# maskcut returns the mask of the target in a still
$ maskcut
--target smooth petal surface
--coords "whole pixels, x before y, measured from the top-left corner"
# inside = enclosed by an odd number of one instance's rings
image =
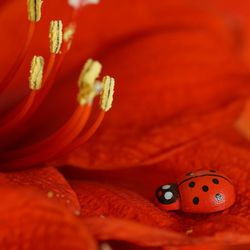
[[[218,7],[218,11],[219,11],[224,15],[225,15],[229,22],[231,26],[235,29],[236,33],[238,33],[238,37],[240,46],[239,47],[239,51],[241,54],[242,59],[245,61],[249,69],[250,65],[250,48],[249,44],[250,38],[250,23],[249,12],[250,6],[249,1],[245,0],[236,1],[232,0],[227,1],[225,0],[212,0],[213,3]]]
[[[29,250],[36,249],[54,249],[91,250],[96,250],[97,248],[95,241],[82,223],[81,223],[63,207],[59,206],[36,193],[27,189],[19,188],[1,187],[0,190],[1,197],[0,216],[1,223],[0,232],[0,249],[16,249],[17,245],[19,249],[25,249]]]

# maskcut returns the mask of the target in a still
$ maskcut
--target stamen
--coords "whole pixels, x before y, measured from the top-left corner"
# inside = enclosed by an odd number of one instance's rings
[[[51,89],[54,83],[56,77],[60,69],[66,55],[70,48],[68,44],[72,42],[72,40],[67,41],[64,41],[62,47],[62,51],[60,54],[59,59],[56,66],[54,70],[53,69],[54,67],[55,62],[56,54],[51,54],[50,57],[47,68],[44,75],[43,80],[43,85],[45,85],[44,88],[40,94],[39,92],[39,98],[37,98],[35,103],[32,107],[32,110],[30,110],[29,115],[31,116],[39,107]],[[50,78],[50,79],[51,80],[47,81],[52,71],[53,70],[53,74]],[[71,38],[72,39],[73,39],[73,33]]]
[[[52,71],[54,67],[56,56],[56,54],[50,54],[49,62],[48,63],[43,79],[43,84],[46,82],[51,74]]]
[[[28,17],[29,21],[33,22],[37,22],[40,21],[41,17],[41,11],[43,0],[27,0],[28,13]]]
[[[40,150],[46,146],[52,143],[54,143],[54,140],[60,135],[64,135],[68,133],[69,132],[68,128],[73,129],[79,121],[80,117],[82,113],[82,108],[80,105],[74,112],[69,120],[59,129],[53,134],[45,139],[39,142],[35,143],[30,146],[25,147],[5,153],[3,159],[8,160],[10,160],[14,158],[20,158],[32,152],[36,152]]]
[[[57,132],[56,134],[35,145],[32,145],[26,148],[21,149],[19,152],[17,151],[7,155],[7,157],[12,156],[14,160],[9,162],[4,163],[5,167],[12,168],[27,167],[32,165],[36,165],[47,161],[51,159],[59,153],[73,141],[79,134],[84,127],[89,117],[91,111],[91,107],[92,106],[88,105],[84,107],[83,106],[79,106],[74,114],[68,123],[60,129],[60,133]],[[17,156],[20,155],[20,151],[28,153],[24,155],[19,160]],[[74,123],[78,119],[77,125],[71,123]],[[4,155],[1,159],[7,159]],[[79,115],[80,113],[80,119]]]
[[[95,121],[87,131],[73,142],[67,149],[67,151],[65,151],[61,154],[64,154],[70,152],[84,144],[94,135],[100,126],[103,120],[104,120],[105,114],[107,112],[101,111],[100,112],[96,120]]]
[[[44,65],[44,58],[41,56],[34,56],[32,60],[31,67],[30,71],[29,84],[31,90],[38,90],[41,88],[42,84],[43,75]]]
[[[44,95],[41,96],[41,98],[36,98],[36,105],[33,105],[37,93],[36,91],[40,89],[42,85],[46,82],[50,75],[53,69],[55,63],[56,53],[51,53],[47,67],[43,78],[44,59],[41,57],[34,56],[31,65],[30,76],[29,81],[30,89],[35,92],[30,94],[26,101],[22,104],[17,107],[9,114],[4,118],[4,123],[5,125],[0,128],[0,137],[6,133],[11,132],[11,129],[18,125],[34,113],[41,103],[46,96],[51,86],[46,90]],[[62,38],[62,25],[61,21],[52,21],[51,24],[50,36],[51,40],[51,46],[55,49],[54,52],[57,52],[56,49],[60,50]],[[54,27],[56,24],[56,30]],[[17,114],[19,115],[14,115]]]
[[[69,50],[71,47],[74,35],[76,31],[76,25],[74,23],[70,23],[64,30],[63,37],[63,41],[62,52],[62,54],[64,50]]]
[[[0,93],[4,92],[4,91],[12,82],[17,72],[22,64],[24,60],[28,50],[34,34],[35,28],[35,23],[33,22],[31,22],[29,26],[29,28],[25,44],[17,57],[17,58],[12,67],[6,74],[0,84]]]
[[[88,141],[95,133],[100,126],[105,116],[105,114],[112,106],[113,96],[114,92],[114,88],[115,82],[114,78],[108,77],[110,76],[105,76],[103,79],[103,89],[102,91],[100,100],[101,104],[101,110],[96,120],[86,132],[75,140],[72,144],[63,151],[60,155],[66,154],[70,152],[79,147]]]
[[[9,132],[17,126],[23,121],[34,102],[36,100],[37,90],[32,90],[29,95],[26,99],[22,105],[20,109],[16,109],[12,112],[14,113],[9,114],[7,119],[5,120],[4,124],[1,125],[0,132],[0,136],[8,136]]]
[[[1,120],[0,134],[2,151],[1,156],[1,166],[14,169],[22,167],[28,167],[34,165],[38,165],[52,160],[63,152],[68,150],[72,147],[83,143],[93,135],[100,125],[107,111],[111,108],[112,104],[114,88],[114,79],[108,76],[103,79],[103,82],[97,81],[102,68],[100,63],[91,59],[87,61],[83,68],[78,82],[79,88],[78,101],[79,103],[75,111],[67,122],[59,129],[43,140],[24,147],[18,148],[11,151],[9,147],[13,142],[17,142],[23,132],[21,127],[27,120],[37,109],[47,95],[53,84],[66,54],[69,50],[77,27],[77,18],[80,12],[80,7],[90,4],[96,4],[100,0],[68,0],[68,2],[73,8],[70,24],[65,29],[63,34],[63,26],[61,20],[51,21],[49,37],[50,39],[50,57],[44,74],[44,58],[40,56],[34,56],[31,63],[29,82],[30,93],[23,102],[18,105]],[[30,22],[30,26],[24,49],[20,53],[12,69],[7,73],[5,78],[0,84],[0,91],[8,86],[24,60],[32,38],[34,33],[35,25],[41,18],[41,11],[43,0],[27,0],[28,12],[28,18]],[[101,95],[101,111],[93,125],[81,136],[82,131],[88,121],[92,108],[92,104],[93,100],[97,95]],[[59,61],[55,64],[56,55],[60,53]]]
[[[76,25],[72,24],[70,24],[66,27],[65,27],[63,35],[63,41],[67,43],[72,40],[76,30]]]
[[[41,0],[27,0],[28,18],[30,22],[29,28],[27,36],[26,41],[15,62],[11,69],[10,69],[4,77],[0,84],[0,93],[4,92],[4,91],[12,82],[17,72],[22,64],[24,60],[31,43],[34,34],[35,28],[35,23],[39,21],[41,18],[41,10],[43,1]]]
[[[49,36],[50,40],[50,52],[54,54],[58,54],[60,51],[62,43],[63,33],[63,27],[61,19],[56,21],[51,21],[50,26],[50,32]]]
[[[83,68],[79,78],[78,83],[80,90],[78,97],[78,100],[81,105],[84,105],[92,102],[97,93],[95,86],[95,84],[96,80],[100,73],[102,68],[102,66],[98,61],[94,61],[90,58],[85,64]]]
[[[33,114],[34,106],[36,107],[38,98],[36,97],[39,95],[39,91],[41,87],[47,79],[52,71],[55,60],[55,54],[51,54],[48,64],[45,71],[44,78],[43,75],[44,61],[43,57],[39,56],[40,57],[34,56],[32,60],[30,72],[29,83],[30,89],[32,90],[25,102],[19,106],[12,111],[2,123],[1,121],[0,136],[3,137],[11,133],[12,133],[13,129],[26,120]],[[18,134],[18,131],[15,133]]]
[[[68,122],[60,129],[45,140],[24,148],[10,152],[5,153],[1,158],[7,160],[22,158],[19,162],[19,167],[23,160],[27,166],[31,160],[32,164],[39,163],[47,157],[51,157],[61,152],[65,148],[69,146],[77,137],[81,132],[81,131],[87,122],[91,111],[91,103],[89,103],[85,106],[83,106],[81,101],[79,101],[79,105],[80,104]],[[46,154],[41,158],[36,156],[40,152],[46,151]],[[32,154],[37,161],[36,163],[31,158]],[[86,94],[85,99],[91,99]],[[11,165],[12,167],[16,164],[12,161]],[[27,161],[25,160],[27,157]],[[46,158],[49,159],[51,158]]]
[[[100,62],[89,59],[85,64],[81,72],[78,82],[80,88],[84,87],[84,85],[88,85],[93,86],[96,80],[99,76],[102,69],[102,64],[101,66]]]
[[[44,58],[41,56],[34,56],[32,60],[30,69],[29,86],[31,90],[32,90],[27,98],[21,106],[16,108],[10,114],[9,112],[8,116],[3,123],[3,121],[1,122],[0,135],[3,136],[10,131],[15,127],[20,124],[20,122],[24,120],[25,119],[27,114],[31,108],[36,98],[38,90],[40,90],[42,86],[43,73],[44,67]]]
[[[55,79],[60,68],[63,62],[66,52],[60,54],[60,57],[56,66],[54,70],[52,75],[48,81],[48,78],[51,73],[55,63],[55,54],[51,54],[47,68],[49,70],[46,70],[45,75],[43,79],[43,82],[46,82],[44,88],[40,94],[39,92],[39,97],[36,101],[35,105],[32,108],[32,110],[30,114],[31,116],[37,110],[46,97],[53,86]]]
[[[83,106],[89,103],[90,104],[91,104],[96,94],[95,90],[94,89],[89,87],[90,86],[87,86],[83,88],[79,93],[77,99],[80,104],[81,105]]]
[[[115,81],[114,78],[108,77],[110,76],[105,76],[103,79],[103,90],[101,94],[100,103],[101,109],[106,112],[112,107],[113,98],[114,90]]]

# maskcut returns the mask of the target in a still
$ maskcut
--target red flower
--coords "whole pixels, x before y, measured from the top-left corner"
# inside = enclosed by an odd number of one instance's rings
[[[96,249],[99,243],[103,248],[126,249],[168,249],[172,247],[183,249],[249,248],[250,243],[249,212],[249,143],[240,135],[249,136],[247,123],[250,110],[245,106],[249,91],[247,62],[242,44],[242,38],[246,34],[244,22],[239,23],[233,14],[222,15],[211,3],[192,2],[187,0],[167,1],[123,1],[105,0],[96,6],[89,6],[81,10],[72,47],[66,55],[70,40],[65,40],[61,55],[50,57],[51,66],[56,61],[49,77],[40,91],[37,87],[37,75],[32,82],[39,94],[33,99],[27,93],[27,74],[31,58],[35,54],[48,55],[47,32],[50,19],[61,18],[65,24],[73,11],[66,1],[44,1],[41,21],[37,25],[36,32],[24,61],[14,78],[12,72],[16,72],[23,56],[17,57],[20,45],[14,41],[23,41],[24,31],[16,28],[20,17],[25,20],[25,7],[23,1],[2,1],[0,16],[2,31],[0,76],[9,85],[2,94],[1,137],[1,156],[0,165],[3,172],[0,177],[2,198],[1,208],[0,244],[2,248],[47,249]],[[215,168],[221,170],[230,177],[236,188],[237,200],[234,206],[222,212],[208,215],[190,215],[179,212],[163,212],[154,206],[153,194],[156,187],[165,182],[174,181],[180,174],[199,169]],[[82,60],[92,56],[104,63],[104,71],[115,75],[118,83],[114,107],[94,137],[87,143],[80,145],[79,138],[87,139],[96,130],[97,126],[88,132],[92,124],[99,125],[101,118],[95,110],[86,131],[81,133],[85,120],[86,110],[76,111],[76,84]],[[80,88],[80,102],[89,101],[91,90]],[[51,89],[47,87],[56,78],[56,85]],[[38,69],[43,63],[42,58],[37,58]],[[16,104],[22,100],[28,100],[28,105]],[[66,56],[60,71],[57,65]],[[51,44],[53,54],[59,49]],[[56,32],[61,23],[56,23]],[[40,94],[46,92],[46,99]],[[73,17],[79,13],[77,9]],[[29,108],[26,113],[24,107]]]

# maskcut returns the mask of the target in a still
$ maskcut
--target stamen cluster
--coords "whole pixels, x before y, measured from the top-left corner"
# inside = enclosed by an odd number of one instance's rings
[[[100,62],[90,59],[84,64],[83,68],[78,81],[79,92],[77,95],[78,105],[66,123],[59,129],[43,140],[35,142],[24,147],[18,147],[18,140],[22,135],[22,130],[18,129],[24,126],[39,108],[52,87],[66,55],[69,52],[77,27],[76,15],[80,6],[85,4],[89,1],[69,1],[70,5],[75,8],[77,6],[68,25],[63,30],[63,25],[61,20],[55,20],[51,21],[49,30],[50,52],[50,57],[46,64],[44,57],[40,55],[34,56],[31,62],[29,82],[29,87],[30,93],[19,105],[15,107],[4,117],[0,121],[0,136],[1,140],[0,147],[1,160],[0,165],[1,169],[13,169],[33,166],[50,162],[80,146],[88,140],[93,135],[100,125],[106,112],[111,108],[113,99],[114,87],[114,78],[106,75],[101,82],[97,80],[101,72],[102,66]],[[11,69],[0,83],[0,94],[2,95],[4,91],[12,82],[15,75],[23,63],[29,49],[37,23],[41,18],[43,0],[27,0],[28,12],[28,18],[30,25],[25,44]],[[100,96],[100,112],[95,121],[86,132],[84,128],[89,119],[91,112],[94,98]]]

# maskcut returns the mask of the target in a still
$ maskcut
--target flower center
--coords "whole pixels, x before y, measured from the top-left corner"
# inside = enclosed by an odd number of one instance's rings
[[[42,56],[34,56],[31,63],[29,82],[29,95],[19,104],[1,118],[0,119],[0,161],[1,159],[0,168],[3,170],[10,170],[44,164],[48,163],[84,144],[95,132],[99,127],[103,120],[105,114],[112,106],[114,87],[114,79],[106,75],[101,82],[97,80],[101,72],[102,65],[97,61],[90,59],[86,62],[83,68],[78,81],[79,93],[76,93],[78,104],[71,116],[61,127],[46,138],[23,147],[18,147],[18,139],[23,134],[19,128],[27,123],[39,108],[50,91],[53,85],[66,55],[70,50],[71,46],[77,27],[77,19],[80,9],[74,6],[72,17],[68,25],[63,30],[63,25],[61,20],[51,21],[49,34],[50,42],[50,56],[47,64]],[[23,63],[31,44],[36,25],[41,18],[41,14],[42,0],[28,0],[28,17],[30,25],[25,44],[19,54],[10,71],[8,72],[0,83],[0,96],[2,96],[4,91],[12,82],[15,75]],[[85,132],[84,129],[90,117],[94,98],[100,96],[100,112],[93,124]],[[84,6],[88,1],[84,0]]]

